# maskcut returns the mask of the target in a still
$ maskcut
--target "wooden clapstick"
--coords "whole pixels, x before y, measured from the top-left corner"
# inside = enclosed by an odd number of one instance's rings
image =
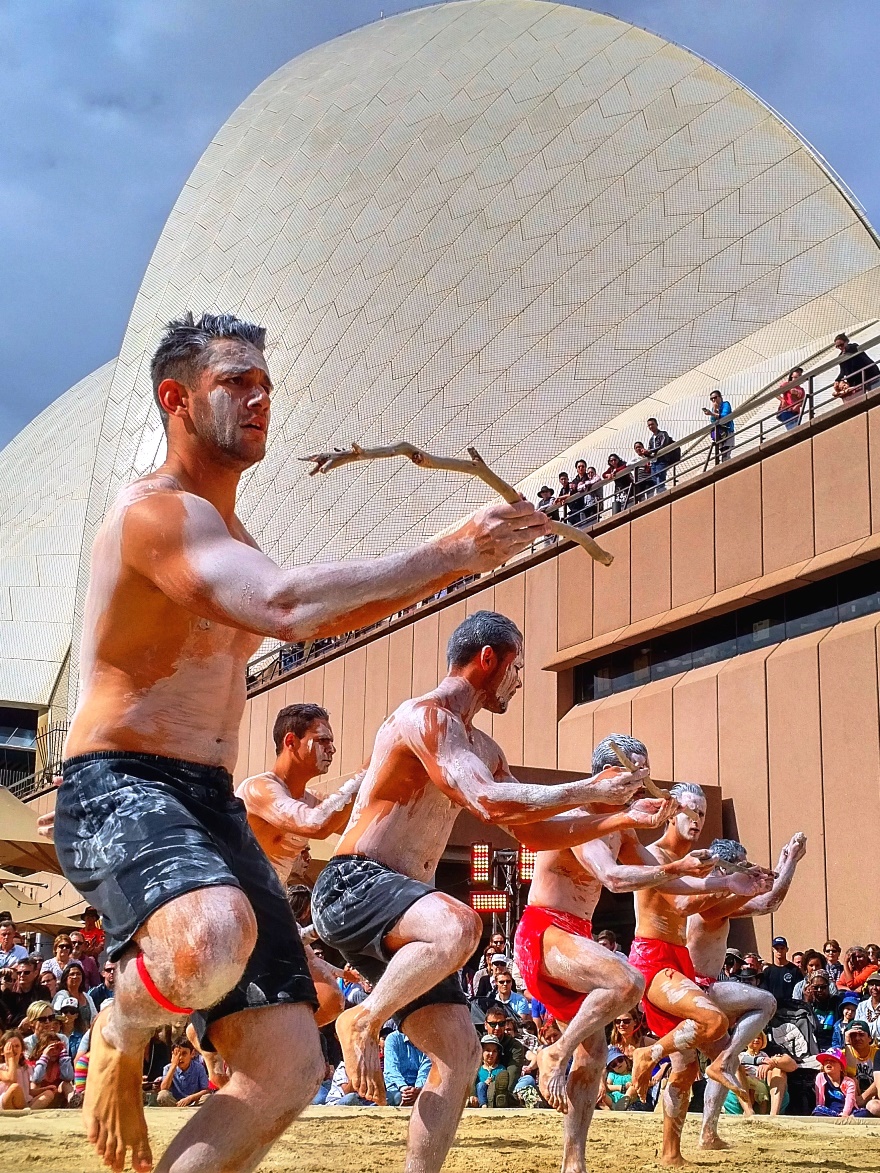
[[[670,798],[669,793],[660,789],[652,780],[649,775],[643,781],[643,787],[651,797],[657,798],[665,801]],[[612,740],[610,744],[618,759],[621,765],[630,772],[635,771],[637,768],[616,742]]]

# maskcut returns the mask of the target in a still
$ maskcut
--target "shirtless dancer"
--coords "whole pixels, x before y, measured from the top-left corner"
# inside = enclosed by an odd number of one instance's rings
[[[685,898],[653,889],[636,892],[637,927],[630,954],[630,962],[642,974],[646,986],[643,1002],[648,1027],[660,1041],[634,1051],[632,1091],[644,1100],[653,1065],[666,1055],[672,1058],[671,1074],[664,1092],[663,1143],[660,1164],[683,1165],[680,1143],[692,1085],[699,1072],[696,1050],[708,1053],[712,1045],[727,1033],[728,1019],[709,994],[696,985],[694,968],[687,948]],[[701,787],[691,783],[678,783],[669,789],[680,805],[663,836],[648,849],[658,863],[667,863],[686,856],[700,836],[706,817],[706,799]],[[748,898],[770,890],[769,872],[752,874],[736,873],[727,877],[730,892]],[[742,1090],[724,1069],[719,1055],[707,1069],[706,1075],[739,1094]]]
[[[187,1173],[252,1170],[277,1136],[311,1099],[324,1071],[313,1013],[315,992],[292,914],[276,875],[247,825],[243,804],[233,796],[230,772],[236,760],[247,661],[267,635],[286,641],[320,638],[364,626],[416,602],[463,575],[493,568],[546,532],[546,518],[526,502],[484,508],[455,531],[415,549],[382,558],[282,569],[260,552],[234,512],[240,475],[265,456],[272,386],[264,354],[265,330],[228,316],[206,315],[196,324],[190,316],[169,326],[150,365],[154,392],[167,432],[167,459],[159,469],[122,490],[96,537],[83,627],[81,699],[69,733],[55,820],[55,842],[65,874],[102,914],[111,958],[118,961],[115,996],[93,1026],[84,1112],[89,1139],[110,1167],[121,1171],[129,1149],[138,1172],[153,1165],[140,1095],[142,1049],[156,1025],[191,1007],[202,1043],[219,1051],[234,1074],[177,1136],[160,1161],[159,1169]]]
[[[616,893],[650,888],[673,894],[717,893],[730,896],[729,877],[707,875],[715,865],[694,853],[659,865],[632,831],[618,831],[578,846],[538,853],[528,903],[516,933],[515,954],[528,989],[565,1028],[558,1042],[537,1052],[540,1088],[549,1105],[565,1112],[562,1173],[585,1173],[587,1135],[606,1065],[607,1049],[604,1028],[618,1014],[635,1006],[644,994],[644,979],[633,967],[593,940],[591,919],[603,886]],[[647,749],[640,740],[616,733],[600,742],[592,756],[592,769],[598,773],[618,760],[611,743],[616,742],[634,762],[647,763]],[[677,808],[672,798],[641,825],[662,826]],[[592,811],[603,809],[592,803]]]
[[[447,651],[449,674],[431,693],[402,705],[382,725],[348,828],[313,891],[312,910],[317,933],[374,981],[374,989],[362,1004],[345,1011],[336,1024],[349,1079],[357,1093],[375,1102],[385,1102],[377,1045],[381,1024],[396,1015],[411,1042],[432,1058],[431,1074],[412,1111],[405,1168],[412,1173],[436,1173],[447,1154],[481,1055],[466,1000],[454,975],[477,948],[482,924],[477,913],[430,886],[459,810],[464,807],[485,821],[504,824],[533,849],[566,845],[638,823],[644,814],[597,815],[573,809],[593,800],[622,805],[637,792],[647,771],[608,770],[603,777],[550,786],[521,784],[512,777],[500,746],[472,724],[479,709],[503,714],[520,685],[523,637],[510,620],[494,612],[476,612],[451,633]],[[643,799],[642,811],[656,812],[662,803]]]
[[[749,1042],[765,1029],[776,1010],[776,1001],[769,992],[741,982],[715,981],[724,964],[731,919],[772,914],[779,909],[791,886],[797,865],[806,853],[806,836],[798,831],[782,849],[771,891],[748,899],[729,895],[710,897],[695,897],[687,902],[687,944],[696,972],[697,983],[704,989],[711,990],[714,1002],[735,1026],[728,1037],[717,1041],[710,1049],[710,1058],[722,1055],[721,1062],[728,1075],[735,1078],[739,1063],[739,1056]],[[730,1146],[718,1136],[717,1126],[726,1091],[722,1084],[710,1079],[706,1087],[700,1141],[700,1147],[708,1149],[725,1149]],[[747,855],[743,847],[742,859]]]

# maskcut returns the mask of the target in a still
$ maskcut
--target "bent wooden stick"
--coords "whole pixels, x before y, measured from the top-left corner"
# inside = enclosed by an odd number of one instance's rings
[[[328,472],[351,462],[404,456],[421,468],[462,473],[480,478],[511,505],[522,499],[521,494],[489,468],[474,448],[468,447],[469,459],[434,456],[404,441],[389,446],[373,448],[363,448],[354,443],[347,449],[301,457],[302,461],[311,463],[315,466],[309,470],[309,475]],[[607,566],[613,561],[613,555],[600,547],[589,535],[574,527],[561,522],[550,520],[550,529],[559,536],[574,541],[584,548],[593,559]]]

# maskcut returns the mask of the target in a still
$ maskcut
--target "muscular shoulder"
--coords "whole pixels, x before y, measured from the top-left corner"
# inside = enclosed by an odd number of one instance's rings
[[[290,795],[283,783],[271,772],[266,772],[250,777],[242,781],[234,792],[245,804],[248,809],[255,809],[272,803],[281,798],[290,799]]]

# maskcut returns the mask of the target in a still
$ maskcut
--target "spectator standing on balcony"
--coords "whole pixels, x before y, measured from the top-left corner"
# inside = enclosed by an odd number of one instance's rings
[[[615,516],[631,504],[632,499],[633,481],[632,475],[626,469],[626,464],[618,454],[612,452],[608,459],[608,466],[601,479],[613,482],[613,503],[612,511]]]
[[[25,960],[28,956],[27,950],[22,946],[15,943],[15,924],[11,921],[0,922],[0,969],[15,967],[18,962]]]
[[[710,406],[702,408],[703,413],[709,417],[712,423],[716,425],[711,432],[711,439],[715,447],[716,462],[726,462],[731,456],[735,441],[735,424],[732,419],[725,423],[720,422],[732,414],[732,408],[729,401],[723,400],[720,391],[716,389],[709,396]]]
[[[596,498],[590,491],[592,487],[599,479],[594,468],[589,468],[583,459],[579,459],[576,463],[576,474],[574,480],[570,483],[573,495],[583,494],[572,502],[569,519],[572,524],[580,526],[590,524],[597,520],[598,508]]]
[[[386,1090],[387,1103],[391,1106],[412,1106],[424,1086],[431,1069],[431,1059],[411,1042],[403,1031],[397,1029],[388,1035],[385,1041],[383,1060],[383,1073]]]
[[[647,446],[651,454],[657,453],[664,449],[668,450],[659,455],[653,456],[651,468],[655,483],[654,490],[655,494],[665,491],[667,471],[680,457],[680,448],[671,448],[674,442],[669,433],[659,427],[656,417],[649,417],[646,422],[650,435]]]
[[[638,462],[633,469],[632,473],[635,492],[635,499],[637,503],[642,501],[653,495],[656,484],[649,455],[643,442],[636,442],[634,448]]]
[[[553,508],[554,502],[554,491],[550,486],[544,485],[538,491],[538,499],[536,503],[536,508],[540,511],[549,514]]]
[[[786,430],[793,430],[801,421],[805,392],[803,386],[797,385],[783,390],[778,397],[779,407],[776,418],[785,426]],[[782,383],[783,387],[787,383],[800,379],[803,374],[803,368],[797,367],[789,371]]]
[[[834,385],[833,396],[844,400],[858,393],[874,390],[880,382],[880,369],[867,353],[861,350],[856,342],[851,342],[846,334],[841,333],[834,339],[834,346],[840,351],[841,359],[838,377]]]
[[[565,471],[559,472],[559,486],[554,503],[555,510],[552,516],[559,519],[568,520],[569,508],[568,502],[572,492],[569,474]]]

